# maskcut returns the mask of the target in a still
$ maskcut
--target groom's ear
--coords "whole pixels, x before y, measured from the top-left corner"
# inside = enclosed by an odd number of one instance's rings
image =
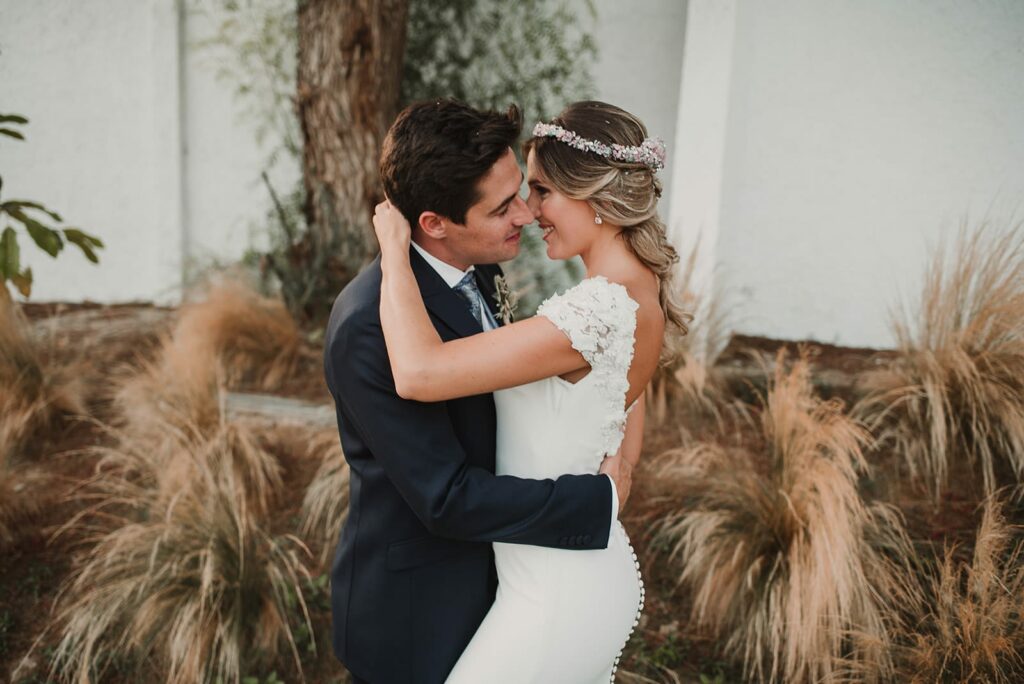
[[[434,212],[429,211],[425,211],[420,214],[419,221],[419,226],[425,235],[433,239],[444,239],[447,235],[447,227],[448,223],[445,218]]]

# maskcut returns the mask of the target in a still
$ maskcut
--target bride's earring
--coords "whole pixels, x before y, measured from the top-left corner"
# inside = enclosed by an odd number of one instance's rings
[[[600,214],[595,214],[594,223],[597,224],[602,224],[603,222],[602,218],[601,218]]]

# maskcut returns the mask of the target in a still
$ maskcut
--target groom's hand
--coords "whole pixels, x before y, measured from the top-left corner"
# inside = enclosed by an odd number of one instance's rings
[[[622,512],[629,497],[632,480],[632,465],[618,453],[614,456],[609,456],[604,459],[600,467],[599,473],[610,475],[615,485],[619,506],[618,514]]]

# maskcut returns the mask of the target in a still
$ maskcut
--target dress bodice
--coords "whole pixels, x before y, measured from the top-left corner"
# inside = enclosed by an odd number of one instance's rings
[[[563,332],[591,366],[591,371],[575,384],[555,376],[495,393],[497,416],[497,473],[533,478],[555,478],[563,474],[584,474],[597,472],[603,457],[616,452],[622,440],[626,417],[625,402],[628,389],[628,372],[633,358],[637,304],[622,285],[598,276],[585,280],[563,293],[549,298],[538,308],[537,315],[545,317]]]

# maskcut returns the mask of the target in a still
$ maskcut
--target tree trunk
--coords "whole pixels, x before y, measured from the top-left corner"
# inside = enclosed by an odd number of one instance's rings
[[[397,113],[406,36],[408,0],[298,0],[298,47],[297,106],[304,139],[303,172],[306,197],[304,210],[309,230],[311,267],[326,269],[329,281],[339,290],[377,250],[371,223],[373,205],[383,196],[377,167],[383,137]]]

